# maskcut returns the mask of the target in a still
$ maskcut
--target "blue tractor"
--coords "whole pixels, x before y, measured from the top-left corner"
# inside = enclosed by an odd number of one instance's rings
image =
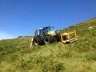
[[[53,32],[54,27],[50,26],[46,27],[44,27],[36,30],[35,33],[34,37],[32,39],[32,44],[30,45],[43,45],[47,43],[52,43],[56,41],[58,41],[59,38],[57,37],[59,37],[57,33],[54,31]]]

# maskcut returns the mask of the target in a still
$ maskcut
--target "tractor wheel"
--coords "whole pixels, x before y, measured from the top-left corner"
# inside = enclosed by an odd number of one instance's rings
[[[55,42],[55,38],[52,36],[45,36],[45,39],[44,37],[45,44],[50,43],[51,43]]]
[[[44,38],[41,36],[37,36],[35,37],[33,42],[35,46],[42,45],[44,44]]]
[[[57,42],[60,42],[61,40],[61,38],[59,34],[58,33],[55,37]]]

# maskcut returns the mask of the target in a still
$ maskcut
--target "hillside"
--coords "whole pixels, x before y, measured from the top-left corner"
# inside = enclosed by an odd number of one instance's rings
[[[0,41],[0,72],[96,72],[96,18],[92,19],[75,25],[65,29],[63,30],[66,31],[76,30],[78,37],[79,35],[78,41],[75,42],[70,44],[62,44],[61,42],[57,43],[50,44],[41,46],[37,46],[30,48],[29,48],[31,37],[23,37],[10,40],[4,40]]]

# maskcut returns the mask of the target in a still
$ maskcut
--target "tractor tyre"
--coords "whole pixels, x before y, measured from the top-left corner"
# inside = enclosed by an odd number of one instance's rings
[[[61,41],[61,37],[58,33],[55,37],[57,42],[60,42]]]
[[[41,36],[37,36],[33,39],[35,40],[33,41],[35,46],[42,45],[44,45],[44,38]]]
[[[45,40],[44,38],[45,44],[50,43],[51,43],[55,42],[55,38],[52,36],[45,36]]]

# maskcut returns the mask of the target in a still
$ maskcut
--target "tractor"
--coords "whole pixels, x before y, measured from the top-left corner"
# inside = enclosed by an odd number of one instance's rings
[[[56,32],[51,29],[54,29],[54,27],[50,26],[46,27],[44,27],[36,30],[35,33],[34,37],[32,39],[32,44],[30,45],[43,45],[47,43],[52,43],[56,41],[57,41],[58,37],[57,39],[57,35]]]
[[[36,45],[34,46],[38,45],[42,45],[50,43],[54,43],[55,41],[59,42],[60,41],[64,43],[68,43],[73,42],[77,40],[76,37],[76,32],[75,31],[69,32],[66,33],[66,32],[59,30],[61,31],[53,31],[54,27],[52,26],[47,26],[49,27],[44,27],[36,30],[35,33],[34,37],[32,38],[30,48],[32,45]]]

